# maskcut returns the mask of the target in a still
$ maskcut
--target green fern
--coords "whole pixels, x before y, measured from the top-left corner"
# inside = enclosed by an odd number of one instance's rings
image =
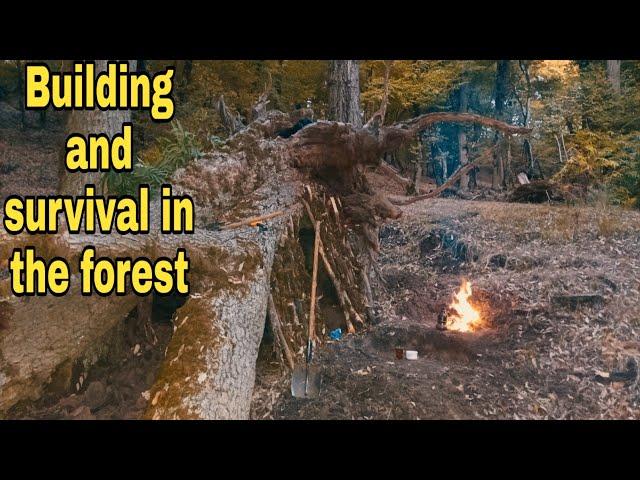
[[[172,123],[170,136],[162,137],[157,140],[161,153],[161,160],[155,165],[145,163],[143,159],[138,158],[132,172],[125,173],[109,172],[103,175],[102,181],[109,191],[122,195],[131,195],[135,194],[139,185],[144,184],[150,185],[152,193],[156,193],[161,185],[179,168],[183,167],[193,160],[201,157],[203,153],[200,144],[195,135],[183,128],[180,122],[177,120]]]
[[[172,123],[171,137],[164,137],[159,139],[158,143],[162,152],[162,163],[175,171],[176,169],[184,166],[190,161],[198,158],[202,156],[201,146],[194,134],[184,129],[179,121],[177,120]]]

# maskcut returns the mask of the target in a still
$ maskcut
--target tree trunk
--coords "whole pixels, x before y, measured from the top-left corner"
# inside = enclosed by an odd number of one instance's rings
[[[354,60],[335,60],[330,62],[328,87],[329,85],[329,119],[340,122],[349,123],[358,128],[362,127],[362,120],[360,108],[359,62]]]
[[[560,140],[557,134],[554,134],[554,137],[556,141],[558,152],[559,159],[558,163],[562,164],[563,163],[563,158],[562,151],[561,147]]]
[[[177,90],[178,96],[182,101],[186,101],[187,89],[191,81],[192,74],[193,68],[193,60],[185,60],[181,61],[177,61],[176,64],[177,69],[176,76]]]
[[[506,103],[508,96],[509,86],[510,60],[497,60],[495,91],[495,118],[501,121],[505,120],[506,107]],[[492,188],[495,190],[501,189],[504,183],[504,158],[499,145],[494,149],[494,162],[492,180]],[[500,136],[497,132],[493,139],[496,145],[501,141]]]
[[[18,73],[18,86],[17,84],[19,102],[19,106],[21,122],[21,128],[24,129],[26,128],[25,105],[24,96],[25,98],[24,89],[24,81],[23,64],[21,60],[16,60],[16,66]]]
[[[501,144],[502,140],[498,135],[495,141],[497,145],[493,152],[493,160],[494,162],[492,176],[492,190],[500,190],[504,187],[505,169],[504,156],[502,150],[503,145]]]
[[[419,137],[416,146],[409,151],[410,157],[409,161],[410,165],[409,171],[410,175],[410,182],[407,186],[406,193],[409,195],[420,195],[420,181],[422,177],[423,160],[422,145]]]
[[[193,68],[193,60],[184,60],[183,75],[182,82],[183,80],[183,87],[187,87],[191,81],[192,74]]]
[[[614,92],[619,95],[621,92],[621,78],[620,76],[621,60],[607,60],[607,77],[609,81]]]
[[[103,297],[98,295],[82,296],[79,290],[79,280],[76,276],[71,280],[74,285],[65,297],[48,296],[12,298],[0,308],[11,310],[7,331],[0,333],[0,419],[13,406],[23,400],[38,400],[45,392],[53,394],[70,393],[82,373],[86,377],[86,370],[99,359],[107,357],[110,343],[125,318],[136,306],[137,299],[134,295]]]
[[[544,177],[540,163],[533,153],[530,141],[526,138],[523,143],[523,149],[525,157],[528,167],[528,174],[530,179],[537,179],[535,180],[543,179]]]
[[[465,130],[463,126],[458,126],[458,140],[459,162],[460,168],[464,167],[468,162],[467,139]],[[458,93],[459,97],[459,106],[458,111],[462,113],[466,112],[468,108],[468,84],[461,85]],[[470,173],[462,176],[460,182],[460,187],[462,191],[466,191],[469,189],[470,179],[470,175],[474,174],[473,169]]]
[[[110,138],[121,132],[123,123],[131,121],[131,110],[101,110],[96,108],[92,110],[73,110],[69,113],[67,118],[65,139],[69,134],[83,134],[85,137],[90,134],[104,133]],[[101,172],[72,173],[67,170],[65,166],[64,148],[62,148],[60,159],[60,171],[58,192],[63,195],[83,195],[85,184],[94,184],[99,193],[101,176]],[[96,60],[95,74],[107,70],[107,60]],[[136,71],[136,61],[129,60],[129,71]]]
[[[235,239],[220,248],[218,255],[219,266],[230,271],[231,276],[215,269],[192,280],[199,286],[185,306],[178,310],[174,333],[150,396],[151,402],[145,415],[148,419],[248,419],[255,377],[255,366],[267,314],[271,272],[277,244],[288,221],[287,216],[269,222],[267,232],[252,232],[241,242]],[[232,259],[223,262],[224,257]],[[279,208],[278,204],[270,208]]]
[[[506,108],[506,103],[508,96],[509,86],[510,60],[500,60],[497,62],[495,88],[495,118],[499,120],[504,120]]]

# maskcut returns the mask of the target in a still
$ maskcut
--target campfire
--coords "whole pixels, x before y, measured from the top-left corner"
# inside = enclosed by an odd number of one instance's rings
[[[471,282],[464,280],[459,290],[454,296],[452,303],[448,307],[442,311],[438,320],[438,329],[443,330],[449,330],[463,332],[471,332],[479,330],[485,327],[485,322],[480,311],[470,303],[472,293]]]

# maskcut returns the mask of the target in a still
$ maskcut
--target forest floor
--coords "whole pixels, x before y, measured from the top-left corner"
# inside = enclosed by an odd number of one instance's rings
[[[318,349],[314,360],[322,370],[322,391],[318,399],[294,399],[289,392],[289,374],[268,363],[258,370],[252,418],[301,419],[526,419],[640,418],[640,382],[638,375],[640,316],[640,213],[605,207],[518,204],[440,198],[405,206],[403,217],[382,227],[379,265],[385,282],[377,293],[380,322],[356,334],[327,342]],[[486,329],[472,333],[444,332],[435,329],[438,313],[450,303],[463,278],[472,282],[473,300],[490,324]],[[416,349],[420,355],[417,361],[396,360],[394,347]]]

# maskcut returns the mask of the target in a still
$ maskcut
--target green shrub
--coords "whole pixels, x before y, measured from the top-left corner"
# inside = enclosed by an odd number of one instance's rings
[[[152,192],[156,193],[161,185],[179,168],[183,167],[191,161],[202,156],[202,147],[194,135],[183,128],[180,122],[176,120],[172,124],[170,136],[159,138],[156,143],[149,151],[150,155],[149,161],[139,157],[132,172],[125,173],[109,172],[102,177],[109,191],[119,194],[134,194],[141,183],[150,185]]]
[[[571,183],[579,183],[609,189],[612,193],[612,198],[615,203],[638,206],[640,194],[640,135],[636,134],[617,135],[610,132],[599,132],[587,130],[580,130],[574,135],[566,138],[569,158],[560,171],[556,174],[555,179],[561,181]]]

